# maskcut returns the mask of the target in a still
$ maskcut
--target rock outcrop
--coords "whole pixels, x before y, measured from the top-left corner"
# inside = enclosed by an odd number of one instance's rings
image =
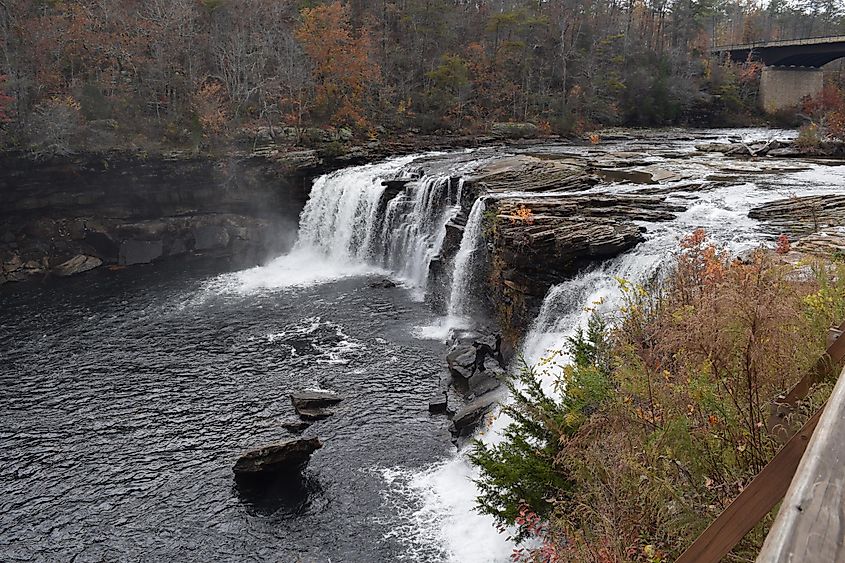
[[[752,209],[749,213],[749,217],[760,220],[769,225],[771,231],[776,234],[787,234],[793,237],[803,236],[827,228],[845,225],[845,195],[832,194],[830,195],[795,197],[768,202]]]
[[[492,251],[492,302],[497,303],[500,325],[518,333],[526,329],[550,287],[574,275],[583,268],[618,255],[632,248],[644,239],[641,229],[634,221],[668,221],[685,208],[668,204],[663,196],[655,195],[603,194],[534,198],[520,197],[499,199],[489,228]]]
[[[499,397],[495,394],[488,393],[477,398],[471,401],[458,410],[452,419],[451,431],[458,441],[462,439],[469,437],[485,416],[499,402]]]
[[[4,225],[0,236],[0,283],[50,276],[71,276],[105,265],[131,265],[152,263],[175,257],[206,256],[231,259],[241,265],[255,265],[270,253],[284,250],[295,236],[297,219],[310,189],[309,169],[285,170],[266,159],[246,158],[219,161],[212,158],[181,155],[149,157],[125,153],[86,154],[54,161],[35,161],[23,154],[0,153],[0,224]]]
[[[845,255],[845,229],[839,228],[826,229],[803,237],[796,242],[791,248],[800,253],[813,255],[825,258],[829,260],[833,258],[841,260]]]
[[[303,419],[309,421],[314,421],[328,418],[334,414],[330,407],[336,405],[342,401],[342,397],[330,392],[308,390],[292,393],[290,396],[292,404],[298,415]]]
[[[250,450],[239,457],[233,468],[234,473],[238,476],[253,476],[300,471],[309,460],[314,451],[322,447],[322,444],[318,438],[292,439]]]
[[[803,145],[797,143],[793,140],[771,139],[771,140],[748,143],[741,141],[735,141],[728,143],[710,143],[697,145],[696,149],[702,152],[718,152],[727,156],[746,157],[760,157],[767,156],[784,158],[807,157],[829,157],[840,158],[845,157],[845,142],[832,140],[822,140],[815,144]]]
[[[446,413],[453,417],[453,422],[450,427],[455,443],[459,444],[471,434],[476,425],[496,402],[500,395],[494,392],[500,389],[507,376],[505,369],[506,365],[502,350],[503,342],[495,334],[461,342],[456,343],[446,357],[449,374],[447,381],[449,386],[439,395],[429,402],[429,411],[433,413]]]

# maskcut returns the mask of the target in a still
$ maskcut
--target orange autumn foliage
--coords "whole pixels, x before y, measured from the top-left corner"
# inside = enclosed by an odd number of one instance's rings
[[[518,222],[528,225],[533,225],[535,220],[532,210],[526,206],[521,203],[514,212],[510,219],[512,224],[516,224]]]
[[[351,125],[365,129],[368,125],[364,114],[364,104],[368,88],[380,79],[380,67],[369,58],[371,42],[369,34],[364,29],[353,35],[348,7],[339,2],[335,2],[302,11],[302,23],[296,31],[296,36],[305,51],[314,63],[313,76],[316,85],[315,110],[332,125]]]

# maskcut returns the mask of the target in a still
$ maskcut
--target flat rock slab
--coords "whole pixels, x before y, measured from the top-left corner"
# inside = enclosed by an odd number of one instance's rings
[[[233,470],[236,475],[256,475],[289,471],[299,471],[309,460],[313,452],[322,447],[322,442],[317,438],[309,439],[292,439],[251,450],[243,454],[234,465]]]
[[[82,255],[78,255],[53,268],[53,271],[58,275],[64,277],[73,275],[91,270],[98,267],[103,263],[101,259],[93,256]]]
[[[824,229],[845,225],[845,194],[827,194],[820,196],[806,196],[789,198],[768,202],[751,209],[748,217],[766,222],[776,233],[787,233],[794,236],[803,236]]]
[[[290,396],[292,404],[301,416],[303,410],[320,409],[338,404],[342,401],[342,397],[333,393],[322,391],[313,391],[308,390],[291,393]]]
[[[296,409],[299,416],[306,421],[315,421],[328,418],[334,414],[334,412],[328,409],[322,408],[300,408]]]
[[[447,397],[445,393],[441,394],[443,395],[438,395],[431,398],[428,403],[428,407],[429,413],[434,414],[448,414],[449,410]]]

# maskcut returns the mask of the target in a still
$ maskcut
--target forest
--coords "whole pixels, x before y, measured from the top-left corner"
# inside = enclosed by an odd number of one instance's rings
[[[430,133],[479,132],[495,122],[532,122],[543,133],[576,134],[599,125],[635,126],[741,124],[753,122],[759,65],[724,65],[710,55],[712,46],[761,40],[845,34],[845,10],[838,0],[773,0],[766,5],[752,0],[361,0],[321,2],[285,0],[0,0],[0,143],[6,146],[32,146],[60,154],[78,145],[201,146],[258,127],[300,130],[305,127],[340,128],[365,139],[396,131]]]

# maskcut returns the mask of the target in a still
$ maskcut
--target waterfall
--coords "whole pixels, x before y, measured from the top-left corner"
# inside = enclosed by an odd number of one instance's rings
[[[405,280],[413,287],[425,290],[430,261],[439,252],[446,223],[453,213],[453,207],[459,199],[460,184],[448,176],[427,176],[417,179],[404,178],[409,182],[395,194],[390,194],[381,182],[399,177],[403,169],[413,159],[399,158],[377,165],[354,167],[323,176],[316,180],[300,220],[300,232],[296,250],[311,249],[333,260],[351,264],[367,263],[383,267]]]
[[[239,275],[243,290],[259,287],[283,287],[323,282],[347,276],[377,272],[390,273],[405,281],[419,299],[424,296],[431,261],[439,252],[444,239],[446,222],[455,214],[460,201],[462,183],[448,175],[411,175],[409,166],[419,155],[391,159],[381,163],[351,167],[321,176],[315,180],[308,200],[300,216],[298,239],[291,252],[276,259],[263,268],[249,270]],[[383,182],[392,180],[400,183],[387,187]]]
[[[377,240],[370,242],[376,247],[369,250],[380,255],[380,262],[403,278],[410,281],[414,287],[424,289],[427,281],[430,262],[439,252],[444,236],[446,222],[452,217],[453,181],[448,177],[427,177],[420,181],[420,185],[412,187],[399,194],[388,203],[380,235]]]
[[[459,249],[456,255],[451,291],[449,301],[448,312],[450,317],[467,317],[471,309],[470,297],[473,287],[473,279],[478,265],[475,259],[483,243],[482,230],[484,213],[486,209],[484,198],[479,198],[474,203],[468,218],[461,241]]]

